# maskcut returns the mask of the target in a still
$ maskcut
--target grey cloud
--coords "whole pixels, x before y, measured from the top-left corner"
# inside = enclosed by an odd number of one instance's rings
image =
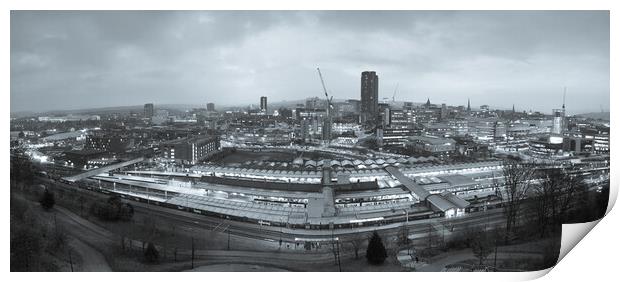
[[[563,85],[567,85],[574,111],[590,111],[609,106],[609,13],[604,11],[248,11],[12,11],[11,16],[11,111],[43,110],[147,103],[191,103],[242,104],[257,103],[259,96],[267,95],[271,101],[300,99],[322,94],[316,71],[318,65],[324,70],[329,90],[338,98],[359,98],[359,77],[362,70],[375,69],[380,77],[380,96],[391,97],[396,82],[400,84],[397,99],[443,101],[449,104],[463,104],[470,96],[474,105],[487,104],[509,108],[514,102],[518,108],[548,111],[557,106]],[[510,98],[517,93],[522,99]]]

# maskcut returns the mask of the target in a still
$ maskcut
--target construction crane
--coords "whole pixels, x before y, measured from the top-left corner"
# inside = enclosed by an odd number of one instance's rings
[[[392,102],[395,103],[395,96],[399,86],[399,83],[397,83],[395,88],[394,91],[392,99]]]
[[[324,92],[327,101],[326,110],[327,117],[324,121],[323,128],[323,134],[322,139],[327,142],[328,145],[332,137],[331,136],[332,114],[331,112],[334,108],[332,103],[333,95],[331,98],[329,95],[326,88],[322,74],[320,70],[321,69],[317,67],[317,71],[319,75]]]
[[[317,67],[317,69],[320,79],[324,92],[327,102],[326,110],[327,112],[328,117],[331,117],[331,110],[334,108],[332,102],[333,96],[331,97],[329,97],[324,81],[320,68]]]

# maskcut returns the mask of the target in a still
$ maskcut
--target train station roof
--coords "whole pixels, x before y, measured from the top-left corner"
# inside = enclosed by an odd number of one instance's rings
[[[389,166],[384,169],[394,177],[412,193],[421,201],[425,200],[430,194],[426,189],[416,183],[411,179],[403,174],[399,169],[395,167]]]

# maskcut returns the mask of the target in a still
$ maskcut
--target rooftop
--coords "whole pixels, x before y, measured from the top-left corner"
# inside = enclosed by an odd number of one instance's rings
[[[162,142],[162,144],[166,144],[173,145],[184,143],[193,143],[209,139],[213,139],[217,138],[216,136],[204,135],[200,135],[192,137],[178,139]]]
[[[441,176],[442,179],[451,184],[451,186],[476,185],[476,181],[469,177],[464,176],[459,174],[454,174],[456,175],[451,175]]]
[[[410,136],[412,137],[408,137],[408,140],[413,142],[418,141],[429,143],[433,145],[440,145],[448,143],[455,143],[455,140],[450,138],[445,138],[430,136]]]

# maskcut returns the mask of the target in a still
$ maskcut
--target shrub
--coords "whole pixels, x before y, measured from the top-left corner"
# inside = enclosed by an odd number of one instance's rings
[[[111,196],[105,203],[101,203],[95,202],[91,207],[91,213],[103,220],[109,221],[113,221],[122,220],[127,221],[131,219],[134,213],[134,209],[132,205],[122,203],[121,198],[117,196]]]
[[[150,263],[157,263],[159,260],[159,253],[158,251],[152,242],[149,242],[145,251],[144,256],[146,261]]]
[[[55,199],[54,195],[49,189],[45,189],[40,201],[41,206],[46,210],[52,209],[55,203]]]

